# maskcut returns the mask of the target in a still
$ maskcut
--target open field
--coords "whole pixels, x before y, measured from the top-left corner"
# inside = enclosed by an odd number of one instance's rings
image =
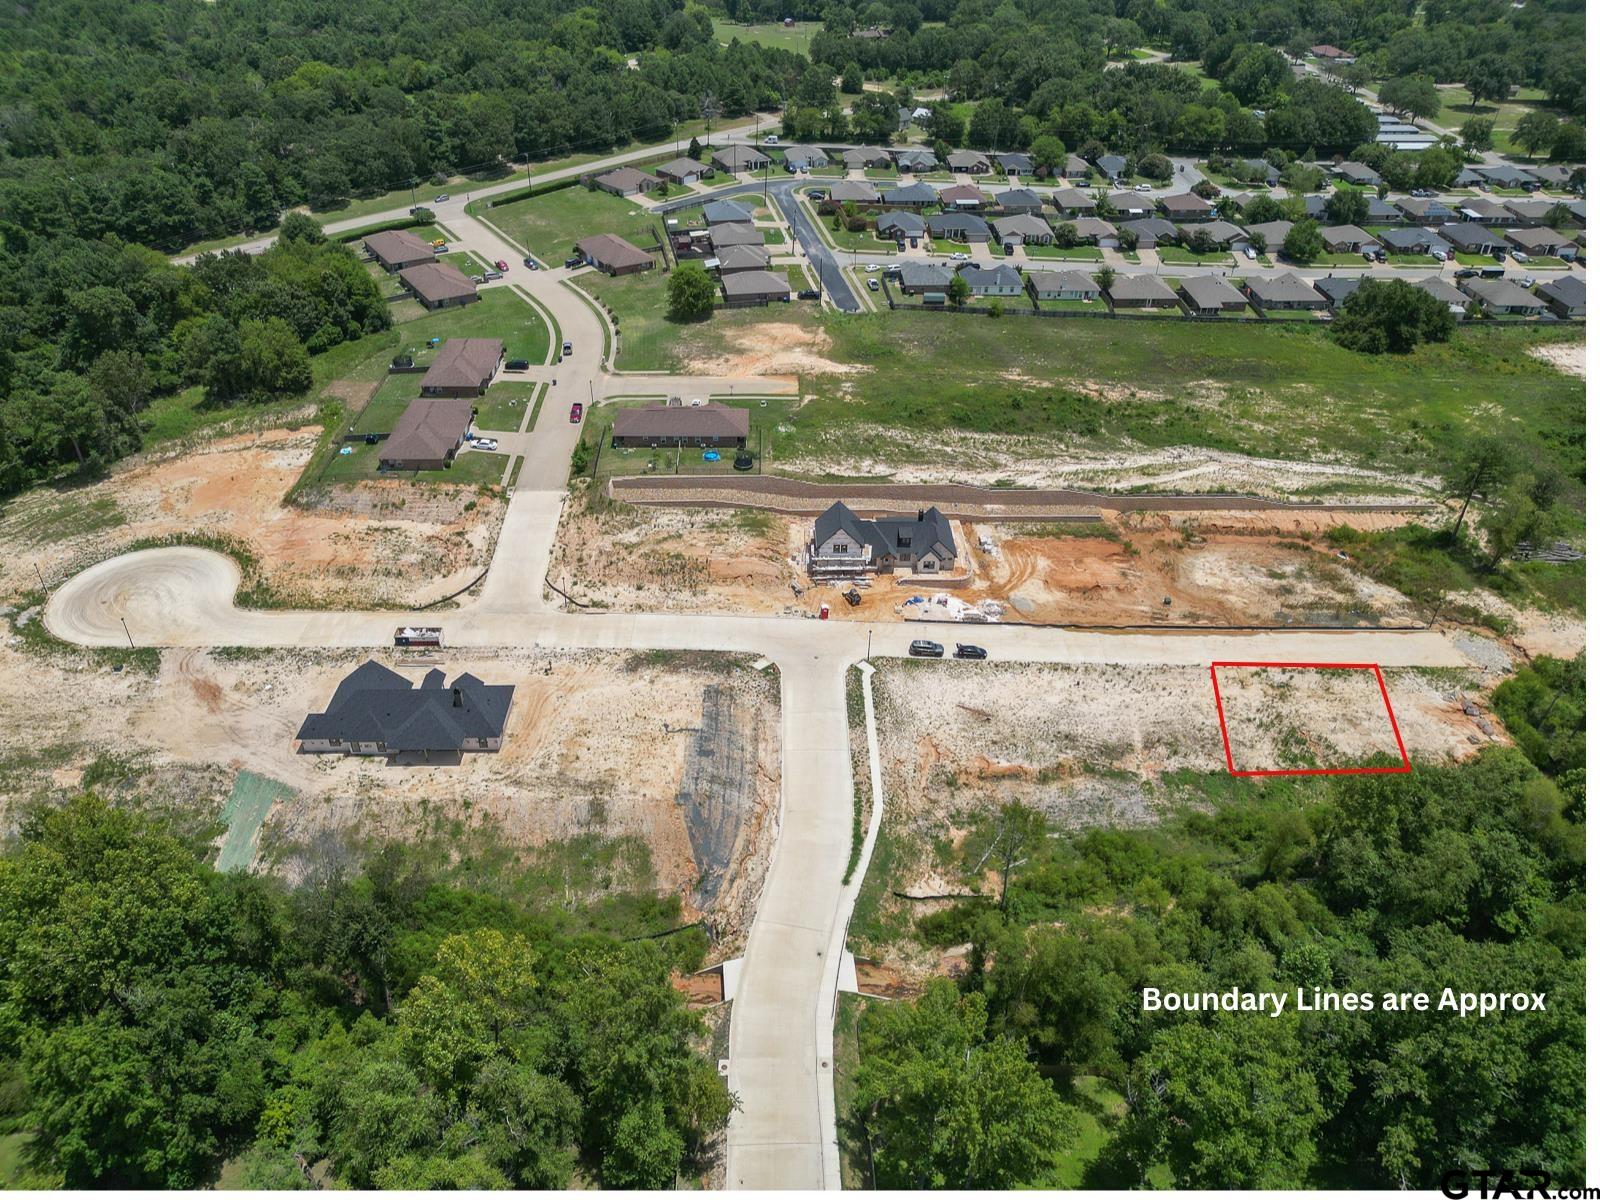
[[[823,27],[820,22],[796,21],[791,27],[785,27],[782,22],[742,24],[716,18],[713,22],[714,37],[725,45],[736,39],[748,43],[786,50],[801,55],[807,55],[812,37]]]
[[[548,265],[558,265],[573,253],[574,244],[583,237],[611,232],[647,250],[656,243],[652,233],[660,230],[660,219],[630,200],[575,184],[570,187],[501,205],[484,212],[483,218],[502,231],[515,246],[527,249]]]
[[[427,662],[517,686],[504,748],[449,766],[395,766],[378,759],[296,754],[291,739],[307,712],[321,710],[339,679],[368,656],[359,652],[164,651],[158,675],[118,674],[88,663],[48,662],[0,645],[0,718],[9,728],[24,719],[52,755],[0,757],[0,825],[12,830],[25,800],[70,794],[92,769],[103,793],[125,803],[148,790],[161,802],[185,809],[201,828],[227,824],[224,808],[241,768],[276,786],[257,839],[256,866],[295,879],[339,842],[437,839],[465,854],[475,837],[524,862],[565,845],[615,859],[609,869],[591,874],[572,867],[549,882],[568,905],[627,891],[680,895],[691,920],[705,915],[714,938],[735,952],[754,905],[770,851],[779,783],[777,680],[734,657],[579,653],[382,653],[379,659],[419,679]],[[712,727],[732,753],[719,757],[715,781],[700,772],[699,731]],[[580,894],[598,878],[601,895]],[[247,846],[252,830],[234,830]]]
[[[1513,151],[1509,136],[1519,120],[1529,112],[1547,108],[1547,97],[1541,89],[1530,86],[1520,87],[1516,97],[1500,102],[1481,101],[1473,110],[1470,97],[1464,86],[1444,84],[1437,87],[1441,108],[1434,122],[1445,129],[1456,130],[1469,118],[1475,116],[1491,116],[1494,121],[1493,149],[1504,151]]]

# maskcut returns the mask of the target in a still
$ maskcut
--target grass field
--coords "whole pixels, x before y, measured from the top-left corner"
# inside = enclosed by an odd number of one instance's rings
[[[655,474],[690,474],[705,475],[746,474],[734,470],[735,449],[719,449],[716,462],[705,461],[701,450],[692,447],[651,449],[646,447],[614,448],[610,446],[610,434],[617,408],[660,404],[663,397],[632,398],[597,410],[602,419],[593,426],[593,441],[600,459],[593,469],[597,478],[604,480],[616,475]],[[789,418],[793,411],[793,402],[787,398],[765,397],[760,398],[716,396],[717,402],[750,411],[750,427],[747,448],[759,460],[764,448],[772,443],[777,427]],[[590,430],[586,429],[585,438],[589,440]]]
[[[780,22],[740,24],[716,18],[713,22],[714,35],[719,42],[727,44],[736,38],[742,42],[780,49],[807,56],[812,38],[822,28],[821,23],[796,21],[792,27],[786,27]]]
[[[1044,245],[1028,245],[1026,249],[1026,257],[1032,260],[1061,260],[1073,262],[1100,263],[1104,261],[1104,256],[1099,248],[1091,246],[1078,246],[1067,248]]]
[[[1539,88],[1525,86],[1520,88],[1516,97],[1499,103],[1484,101],[1473,111],[1467,90],[1460,86],[1443,86],[1438,88],[1441,109],[1434,121],[1443,128],[1457,131],[1468,118],[1475,116],[1491,116],[1494,122],[1493,148],[1502,151],[1513,150],[1509,135],[1519,120],[1529,112],[1548,107],[1546,94]]]
[[[571,254],[576,241],[594,234],[613,233],[642,248],[654,246],[653,232],[660,229],[659,219],[631,201],[597,190],[591,191],[579,185],[520,200],[490,209],[482,216],[519,247],[527,248],[544,263],[558,265]]]
[[[1197,254],[1183,247],[1166,246],[1158,248],[1158,257],[1163,264],[1176,264],[1185,265],[1208,264],[1224,265],[1233,263],[1233,254],[1221,251]]]
[[[515,432],[521,427],[522,419],[534,397],[534,383],[530,380],[526,382],[504,382],[493,384],[479,402],[475,428],[485,432]],[[537,419],[538,404],[534,401],[534,412],[529,423]]]

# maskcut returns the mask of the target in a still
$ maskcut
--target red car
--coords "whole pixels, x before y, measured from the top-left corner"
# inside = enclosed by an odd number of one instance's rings
[[[578,423],[582,420],[583,406],[580,402],[574,402],[571,406],[569,416],[570,423]]]
[[[498,260],[494,263],[497,269],[503,272],[509,270],[508,263],[504,260]]]

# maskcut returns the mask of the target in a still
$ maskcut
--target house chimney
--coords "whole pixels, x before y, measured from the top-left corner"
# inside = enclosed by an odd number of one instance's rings
[[[459,686],[452,688],[452,707],[457,708],[463,707],[463,699],[462,690]]]
[[[917,520],[920,524],[924,519],[926,510],[919,508],[917,512]]]

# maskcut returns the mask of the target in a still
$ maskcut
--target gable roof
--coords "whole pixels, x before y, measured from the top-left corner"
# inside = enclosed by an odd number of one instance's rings
[[[598,264],[615,269],[621,269],[646,264],[653,264],[653,257],[614,233],[603,233],[584,238],[575,244],[580,254]]]
[[[443,687],[443,673],[430,672],[422,687],[413,688],[406,678],[370,660],[340,683],[324,712],[307,715],[296,735],[297,739],[380,743],[391,753],[460,751],[468,739],[503,737],[515,689],[513,685],[488,685],[468,674],[460,675],[449,688]]]
[[[1508,280],[1498,279],[1485,279],[1481,278],[1466,280],[1463,289],[1487,305],[1497,307],[1542,309],[1546,306],[1543,300]]]
[[[768,296],[789,294],[791,287],[788,277],[769,270],[751,270],[721,276],[721,281],[724,293],[727,297]]]
[[[1165,281],[1151,273],[1119,274],[1108,291],[1113,302],[1134,301],[1154,299],[1176,300],[1176,295]]]
[[[1092,211],[1095,207],[1095,200],[1080,189],[1075,187],[1064,187],[1053,192],[1051,198],[1061,211],[1074,210]]]
[[[942,549],[948,554],[954,555],[956,545],[948,519],[935,506],[921,511],[916,516],[894,515],[871,520],[860,517],[841,501],[837,501],[817,518],[813,528],[813,545],[819,545],[842,533],[851,540],[869,549],[875,558],[905,554],[916,560],[931,551]]]
[[[1540,295],[1569,307],[1584,305],[1586,293],[1585,280],[1572,275],[1562,275],[1557,278],[1543,281],[1537,284],[1534,290]]]
[[[1100,290],[1098,284],[1088,272],[1079,270],[1038,270],[1029,272],[1037,292],[1065,291],[1083,291],[1097,296]]]
[[[721,272],[731,272],[743,270],[764,270],[770,265],[770,257],[764,245],[730,245],[717,251],[716,259],[717,267]]]
[[[1009,264],[1003,263],[990,267],[983,267],[970,263],[961,265],[958,269],[958,273],[965,277],[971,287],[1014,287],[1020,290],[1022,283],[1021,273]]]
[[[639,407],[616,408],[613,426],[614,435],[627,437],[688,438],[704,437],[735,438],[748,437],[750,410],[711,401],[699,406],[662,404]]]
[[[1523,229],[1513,229],[1505,231],[1506,239],[1525,251],[1535,248],[1553,247],[1557,248],[1576,245],[1574,241],[1566,236],[1548,228],[1538,227]]]
[[[363,239],[363,245],[382,263],[410,262],[431,260],[434,255],[433,247],[416,234],[408,230],[386,230],[372,234]]]
[[[995,233],[1003,238],[1009,235],[1028,237],[1050,237],[1054,235],[1050,226],[1041,217],[1031,214],[1017,214],[996,218],[992,223]]]
[[[660,165],[656,169],[658,174],[676,175],[697,174],[706,170],[705,165],[698,161],[684,156],[680,156]]]
[[[918,212],[884,212],[877,217],[876,226],[879,232],[898,231],[908,236],[922,237],[926,230],[926,221]]]
[[[1210,213],[1214,206],[1212,202],[1191,192],[1162,197],[1159,202],[1162,208],[1169,213],[1189,214],[1194,213]]]
[[[1243,281],[1251,292],[1264,301],[1295,302],[1322,302],[1325,298],[1313,287],[1293,272],[1286,272],[1278,275],[1249,277]]]
[[[476,285],[453,264],[446,262],[430,262],[403,269],[399,274],[400,279],[424,301],[435,303],[476,294]]]
[[[803,163],[807,165],[822,165],[827,163],[828,157],[825,151],[816,146],[804,145],[796,145],[788,148],[785,152],[786,161],[790,163]]]
[[[1005,169],[1022,172],[1032,170],[1032,156],[1024,152],[1001,152],[994,156],[995,162]]]
[[[889,190],[883,197],[886,202],[906,204],[931,205],[938,202],[939,195],[929,183],[918,181],[911,184],[900,186]]]
[[[918,261],[906,262],[901,269],[901,280],[902,288],[917,288],[942,290],[947,287],[953,277],[953,272],[948,268],[937,264]]]
[[[933,215],[928,220],[928,227],[937,236],[943,236],[949,232],[956,231],[988,241],[989,231],[987,223],[977,213],[967,212],[946,212]]]
[[[1438,232],[1445,239],[1455,245],[1488,246],[1502,248],[1507,245],[1505,237],[1494,228],[1475,223],[1448,223],[1441,226]]]
[[[729,222],[713,226],[711,230],[711,241],[718,250],[735,245],[763,245],[765,241],[763,232],[751,224]]]
[[[1246,238],[1245,230],[1229,221],[1217,219],[1190,226],[1191,233],[1204,233],[1211,237],[1213,241],[1219,244],[1227,244]]]
[[[1177,226],[1167,219],[1158,217],[1148,217],[1125,222],[1122,227],[1133,231],[1141,237],[1149,236],[1157,240],[1164,238],[1176,238],[1179,233]]]
[[[939,194],[940,202],[947,204],[965,203],[980,204],[986,199],[985,192],[971,184],[956,184],[942,189]]]
[[[964,167],[968,168],[980,166],[988,167],[989,163],[988,157],[979,152],[968,149],[951,150],[946,160],[951,167]]]
[[[1075,218],[1064,223],[1070,226],[1078,237],[1099,239],[1116,237],[1116,227],[1111,223],[1100,218],[1091,216]]]
[[[1436,276],[1429,276],[1417,281],[1412,285],[1425,293],[1448,304],[1464,306],[1469,302],[1469,298],[1460,290]]]
[[[712,153],[712,161],[725,169],[737,170],[768,165],[771,161],[766,155],[752,147],[741,145],[729,145]]]
[[[997,194],[995,200],[1001,205],[1007,207],[1023,207],[1035,210],[1042,209],[1043,201],[1035,191],[1030,188],[1023,187],[1019,188],[1008,189]]]
[[[912,148],[897,152],[895,157],[898,165],[904,168],[915,166],[920,169],[930,169],[937,164],[937,159],[930,150],[923,148]]]
[[[1313,281],[1314,288],[1333,302],[1336,307],[1340,306],[1352,295],[1356,292],[1362,283],[1361,279],[1328,275]]]
[[[1445,244],[1438,235],[1427,229],[1414,226],[1406,226],[1383,232],[1379,238],[1388,248],[1403,250],[1420,246],[1426,254],[1438,249],[1443,249]]]
[[[1195,307],[1202,309],[1245,304],[1245,298],[1239,290],[1220,277],[1212,275],[1202,275],[1185,278],[1180,285],[1180,292],[1192,302]]]
[[[707,202],[703,210],[705,221],[711,225],[722,223],[750,223],[754,220],[752,210],[747,206],[734,200],[718,199]]]
[[[419,398],[411,401],[396,422],[390,435],[381,443],[378,453],[380,461],[409,462],[424,460],[442,460],[460,443],[470,424],[474,405],[470,398],[440,399]]]
[[[624,191],[636,191],[642,187],[646,188],[655,187],[659,181],[654,177],[643,172],[634,167],[624,166],[605,173],[594,178],[597,184],[620,189]]]
[[[879,189],[871,183],[853,180],[844,180],[830,186],[830,196],[835,200],[842,202],[878,203],[882,198]]]
[[[503,343],[498,339],[476,338],[453,338],[445,341],[420,382],[421,389],[445,387],[453,388],[482,386],[494,374],[503,353]]]

